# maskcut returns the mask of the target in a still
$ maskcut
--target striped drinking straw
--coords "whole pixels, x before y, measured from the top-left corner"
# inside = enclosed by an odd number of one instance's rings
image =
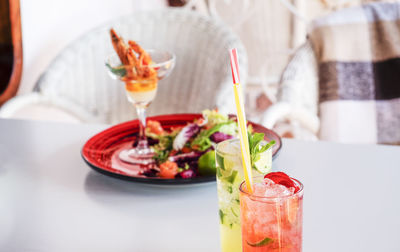
[[[244,172],[247,190],[251,193],[253,192],[252,187],[252,172],[251,167],[249,146],[247,130],[243,99],[242,96],[242,91],[240,81],[238,65],[237,49],[235,48],[230,51],[230,59],[232,74],[234,91],[236,107],[237,114],[237,118],[239,129],[240,145],[241,147],[242,161]]]

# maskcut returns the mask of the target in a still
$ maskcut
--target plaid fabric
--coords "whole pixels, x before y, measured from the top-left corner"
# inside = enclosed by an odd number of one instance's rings
[[[309,34],[309,38],[318,62],[319,80],[319,110],[321,121],[321,128],[320,137],[324,139],[333,139],[354,142],[400,144],[400,2],[392,3],[373,3],[354,8],[345,9],[313,22],[312,28]]]

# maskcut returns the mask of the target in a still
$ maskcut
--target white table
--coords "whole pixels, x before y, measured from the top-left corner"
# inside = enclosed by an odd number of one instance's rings
[[[78,125],[55,123],[33,122],[2,119],[0,123],[0,251],[189,251],[219,251],[217,204],[215,183],[196,187],[162,188],[122,181],[92,171],[81,159],[80,150],[87,138],[107,127],[103,125]],[[399,237],[400,233],[400,147],[367,145],[345,145],[322,142],[313,143],[284,139],[282,151],[274,164],[274,169],[281,169],[298,178],[305,184],[304,213],[304,252],[337,251],[400,251]]]

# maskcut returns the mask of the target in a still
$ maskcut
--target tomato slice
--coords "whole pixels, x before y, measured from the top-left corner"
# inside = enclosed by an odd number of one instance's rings
[[[164,132],[164,131],[160,123],[161,122],[150,120],[148,120],[147,123],[147,128],[149,128],[150,132],[151,132],[158,135],[162,135]]]
[[[166,161],[159,166],[160,170],[159,176],[166,179],[174,179],[176,174],[178,173],[178,167],[176,163],[175,162],[167,161]]]

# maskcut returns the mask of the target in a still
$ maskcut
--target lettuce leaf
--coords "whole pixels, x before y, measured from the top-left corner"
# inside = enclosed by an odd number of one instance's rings
[[[236,136],[238,135],[238,130],[237,123],[233,121],[229,121],[229,122],[222,124],[222,126],[218,129],[218,133],[219,132],[229,135]]]
[[[200,128],[197,124],[193,123],[192,123],[187,125],[178,133],[173,142],[173,148],[176,150],[181,150],[189,140],[189,139],[193,137],[200,131]]]
[[[204,151],[211,147],[212,146],[212,142],[210,139],[211,135],[212,135],[217,132],[221,132],[221,129],[226,131],[222,133],[228,132],[232,132],[232,129],[236,123],[233,121],[229,121],[227,122],[218,124],[207,130],[204,130],[200,132],[192,142],[191,144],[191,148],[197,150]]]
[[[172,149],[172,148],[174,137],[173,135],[167,135],[163,136],[159,136],[159,143],[153,146],[153,150],[155,151],[155,156],[153,157],[158,164],[160,164],[166,161],[167,160]]]
[[[227,115],[220,113],[215,110],[203,110],[202,113],[204,118],[207,122],[207,127],[212,127],[219,124],[228,122],[229,121],[229,117]]]

